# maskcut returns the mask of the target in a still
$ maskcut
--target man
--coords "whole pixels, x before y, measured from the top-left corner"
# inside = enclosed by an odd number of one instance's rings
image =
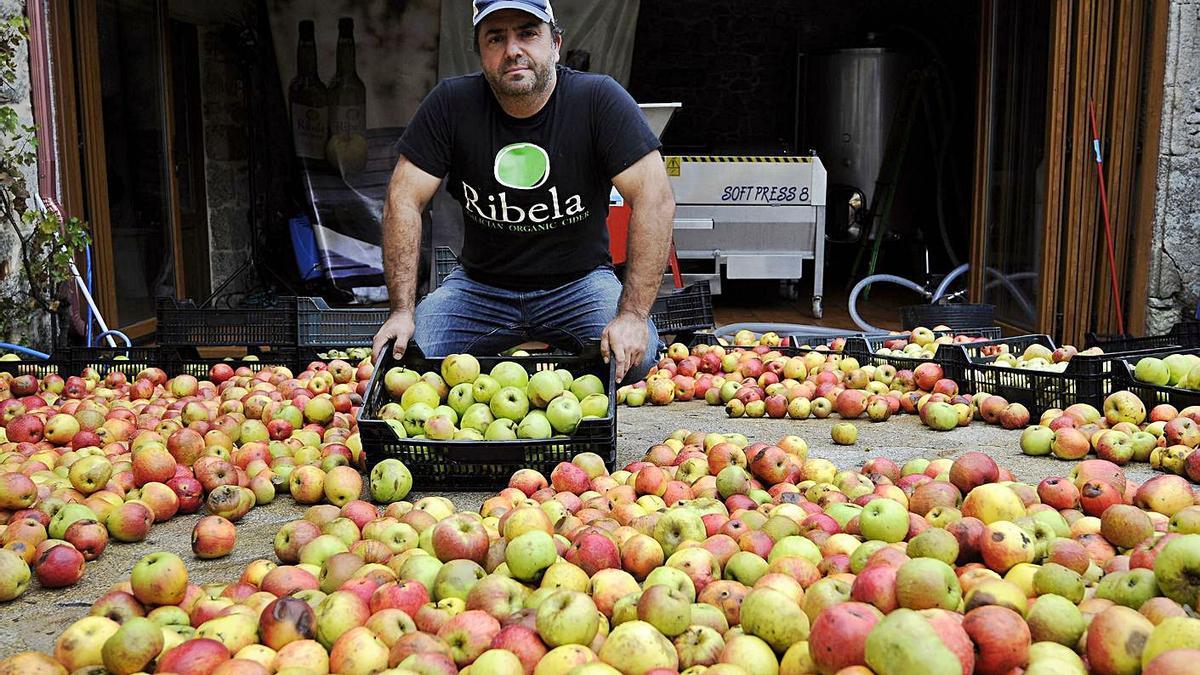
[[[482,72],[441,82],[425,99],[399,142],[401,155],[390,181],[383,219],[383,255],[392,313],[373,340],[376,358],[392,338],[399,357],[411,336],[428,356],[462,353],[492,354],[533,339],[567,349],[577,348],[581,341],[599,338],[606,361],[615,358],[618,380],[643,376],[657,357],[660,341],[649,316],[667,260],[675,207],[656,139],[630,95],[608,76],[580,73],[558,66],[562,37],[548,0],[475,0],[473,23]],[[461,265],[438,288],[414,308],[421,213],[447,174],[449,192],[463,207],[465,228]],[[611,186],[615,186],[632,209],[624,289],[610,266],[606,217]]]

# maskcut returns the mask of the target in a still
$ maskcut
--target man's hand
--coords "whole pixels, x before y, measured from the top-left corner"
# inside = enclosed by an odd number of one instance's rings
[[[378,365],[388,341],[395,337],[393,353],[397,360],[402,356],[414,332],[415,328],[412,309],[403,309],[393,311],[374,337],[373,346],[372,363]]]
[[[611,358],[616,358],[616,378],[618,383],[623,380],[627,372],[641,362],[644,357],[649,337],[647,319],[630,312],[621,312],[604,328],[601,338],[601,351],[607,364]]]

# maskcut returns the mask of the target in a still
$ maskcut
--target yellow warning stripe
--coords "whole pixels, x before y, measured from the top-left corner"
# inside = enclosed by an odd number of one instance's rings
[[[681,156],[677,157],[671,156],[664,159],[669,160],[678,160],[683,162],[702,163],[812,163],[812,157],[790,156]]]

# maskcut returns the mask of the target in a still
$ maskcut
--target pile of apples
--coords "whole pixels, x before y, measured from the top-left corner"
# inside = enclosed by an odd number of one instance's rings
[[[1156,405],[1148,414],[1144,403],[1134,392],[1118,391],[1107,397],[1101,410],[1086,404],[1075,404],[1064,410],[1047,410],[1036,425],[1027,427],[1021,436],[1020,447],[1024,454],[1036,456],[1050,455],[1063,460],[1080,460],[1093,453],[1099,458],[1121,466],[1134,462],[1149,462],[1154,469],[1174,473],[1200,483],[1200,453],[1193,452],[1200,443],[1200,406],[1192,406],[1179,410],[1168,404]]]
[[[1078,462],[1069,475],[1023,484],[984,453],[899,464],[881,457],[841,471],[828,460],[810,457],[804,440],[789,436],[773,444],[749,443],[737,436],[679,430],[622,470],[609,474],[598,456],[586,453],[556,467],[549,477],[525,468],[476,512],[459,511],[442,496],[390,504],[383,512],[367,502],[313,506],[302,519],[284,525],[275,541],[275,560],[255,560],[231,583],[200,586],[187,582],[186,566],[169,554],[152,554],[58,639],[53,657],[25,652],[0,665],[0,672],[65,672],[104,665],[110,672],[247,673],[500,673],[554,675],[571,673],[796,675],[806,673],[1058,674],[1071,673],[1178,675],[1194,672],[1200,656],[1200,621],[1191,614],[1200,602],[1200,507],[1190,486],[1177,476],[1160,476],[1137,486],[1111,461]]]
[[[967,344],[985,341],[989,338],[953,334],[948,326],[937,326],[933,328],[918,327],[909,332],[896,334],[885,339],[875,353],[881,356],[887,356],[918,359],[933,359],[940,344]],[[985,355],[999,354],[1001,350],[999,345],[988,345],[980,348],[981,353]]]
[[[1068,364],[1074,356],[1095,356],[1104,354],[1103,350],[1097,346],[1080,351],[1072,345],[1061,346],[1052,350],[1044,345],[1035,343],[1030,345],[1019,355],[1012,353],[1007,344],[991,345],[981,348],[981,355],[986,356],[996,356],[990,365],[1053,372],[1064,372]]]
[[[1162,358],[1148,356],[1140,359],[1135,366],[1133,376],[1136,381],[1158,386],[1177,387],[1193,391],[1200,391],[1200,355],[1175,353]]]
[[[514,361],[500,361],[486,374],[481,373],[479,361],[472,355],[453,354],[442,359],[439,372],[422,373],[400,366],[391,368],[384,374],[384,386],[392,400],[379,410],[380,418],[387,421],[398,437],[437,440],[491,441],[520,439],[545,439],[572,434],[582,419],[607,418],[609,405],[605,383],[593,373],[574,376],[566,369],[542,370],[530,374],[524,366]]]
[[[21,596],[34,576],[44,588],[68,587],[82,579],[87,563],[99,557],[110,542],[144,541],[153,525],[203,508],[220,519],[200,528],[219,543],[210,553],[232,543],[233,524],[255,506],[268,503],[282,490],[303,505],[326,501],[340,505],[360,496],[364,484],[358,468],[364,462],[353,415],[372,372],[369,362],[356,368],[339,360],[313,363],[295,378],[285,367],[251,370],[249,366],[213,365],[207,381],[185,374],[170,378],[159,368],[145,368],[130,382],[121,371],[113,370],[103,378],[92,368],[77,376],[0,375],[0,548],[0,565],[7,583],[0,585],[0,602]],[[411,476],[398,475],[395,490],[381,479],[381,497],[402,498],[411,486]]]

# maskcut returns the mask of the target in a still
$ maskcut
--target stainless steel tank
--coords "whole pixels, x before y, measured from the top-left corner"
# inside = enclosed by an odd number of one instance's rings
[[[883,47],[868,47],[817,52],[801,55],[799,72],[801,79],[798,100],[801,139],[821,157],[828,171],[830,191],[830,220],[841,220],[843,206],[834,200],[835,191],[850,199],[857,191],[863,209],[870,206],[898,99],[912,66],[911,56]],[[914,131],[923,130],[923,126],[915,126]]]

